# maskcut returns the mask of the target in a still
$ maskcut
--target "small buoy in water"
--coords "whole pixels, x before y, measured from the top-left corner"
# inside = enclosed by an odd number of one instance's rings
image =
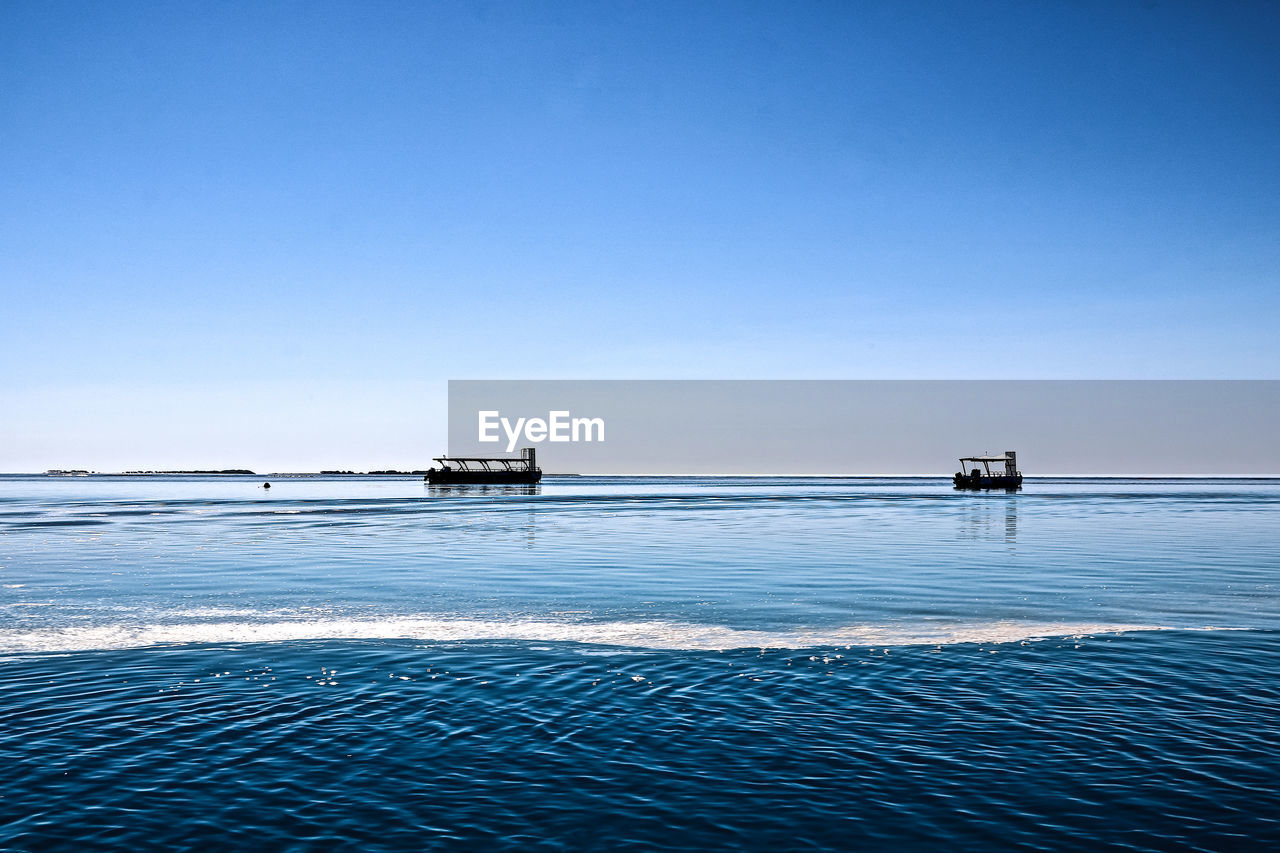
[[[263,488],[267,489],[271,488],[271,484],[268,482],[264,482],[263,487]]]

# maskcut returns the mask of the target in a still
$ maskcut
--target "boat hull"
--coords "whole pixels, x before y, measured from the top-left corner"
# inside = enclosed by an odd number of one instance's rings
[[[997,489],[1019,489],[1023,483],[1021,474],[1012,476],[1002,475],[994,476],[955,474],[953,478],[953,485],[958,489],[978,490]]]
[[[542,474],[541,470],[523,471],[476,471],[446,470],[430,469],[424,478],[427,483],[433,485],[454,485],[458,484],[477,485],[508,485],[512,484],[523,485],[535,484],[540,481]]]

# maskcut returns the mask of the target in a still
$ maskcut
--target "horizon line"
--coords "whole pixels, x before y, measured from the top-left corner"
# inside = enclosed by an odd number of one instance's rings
[[[170,476],[231,478],[258,477],[415,477],[426,474],[426,470],[401,471],[393,469],[363,471],[291,471],[255,472],[245,469],[224,473],[216,470],[122,471],[83,471],[79,469],[62,469],[68,473],[32,472],[0,472],[0,477],[29,477],[70,479],[92,477],[147,477]],[[589,478],[619,477],[632,478],[744,478],[837,479],[951,479],[951,474],[810,474],[788,473],[592,473],[555,472],[544,473],[543,477]],[[1139,474],[1131,475],[1056,474],[1051,473],[1025,477],[1024,481],[1071,479],[1110,480],[1163,480],[1174,479],[1197,480],[1278,480],[1280,475],[1230,475]]]

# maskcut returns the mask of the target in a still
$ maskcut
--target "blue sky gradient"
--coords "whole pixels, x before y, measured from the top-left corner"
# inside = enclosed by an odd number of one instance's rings
[[[446,378],[1280,378],[1280,50],[1280,6],[1274,3],[58,3],[0,4],[0,471],[65,467],[418,467],[444,446]]]

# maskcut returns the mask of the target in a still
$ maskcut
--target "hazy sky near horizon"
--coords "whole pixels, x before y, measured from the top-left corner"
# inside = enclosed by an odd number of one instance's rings
[[[0,17],[0,470],[243,467],[269,470],[421,466],[444,448],[446,379],[482,378],[1280,378],[1280,156],[1280,5],[1273,3],[970,2],[649,3],[7,2]]]

